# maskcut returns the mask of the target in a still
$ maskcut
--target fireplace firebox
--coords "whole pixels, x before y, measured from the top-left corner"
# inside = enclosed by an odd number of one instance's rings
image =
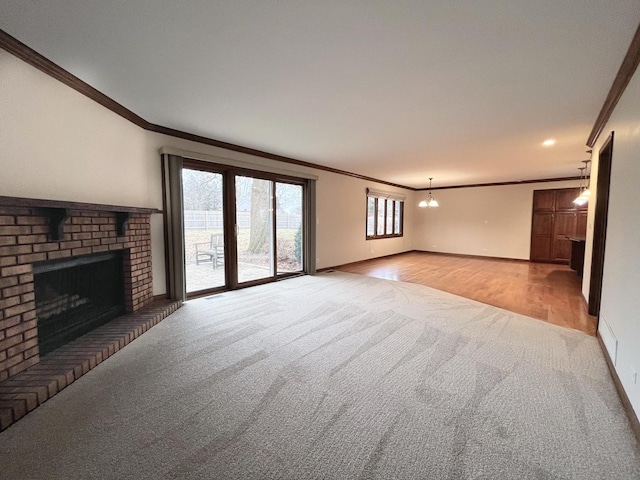
[[[44,356],[63,345],[123,314],[125,310],[121,254],[112,252],[37,263],[33,265],[36,315],[38,319],[38,332],[40,356]]]
[[[149,208],[117,206],[0,196],[0,383],[38,364],[41,356],[54,357],[53,349],[96,328],[122,313],[133,314],[153,302],[153,288],[151,254],[150,215],[159,211]]]
[[[152,208],[119,206],[0,196],[0,431],[5,429],[127,345],[181,306],[182,302],[154,299],[153,292],[151,242],[151,215],[160,211]]]

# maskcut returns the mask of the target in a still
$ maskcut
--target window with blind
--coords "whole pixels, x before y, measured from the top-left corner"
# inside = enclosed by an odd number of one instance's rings
[[[403,225],[404,197],[394,194],[374,191],[367,189],[366,239],[372,239],[398,237],[403,236]]]

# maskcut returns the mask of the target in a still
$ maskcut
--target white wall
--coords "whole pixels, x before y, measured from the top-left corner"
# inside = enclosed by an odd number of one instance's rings
[[[310,173],[318,177],[316,202],[317,232],[317,268],[331,267],[362,260],[412,250],[413,225],[411,221],[414,215],[414,191],[389,186],[327,171],[289,164],[266,159],[165,135],[150,133],[150,143],[158,149],[162,146],[232,159],[251,163],[256,168],[272,166],[287,169],[294,176],[296,172]],[[366,220],[366,187],[406,195],[405,210],[404,236],[398,238],[365,240]]]
[[[594,148],[594,180],[597,174],[598,161],[597,154],[611,132],[615,132],[614,137],[605,257],[599,331],[604,338],[608,333],[604,331],[607,323],[618,341],[617,355],[613,356],[617,373],[636,413],[640,418],[640,373],[634,385],[631,371],[640,372],[640,254],[638,248],[640,244],[640,201],[638,195],[640,187],[640,70],[634,76]],[[591,204],[589,210],[583,293],[588,297],[594,210]],[[592,199],[596,196],[595,179],[592,183]]]
[[[161,165],[159,150],[163,146],[177,148],[249,162],[256,167],[274,165],[295,172],[310,172],[318,176],[317,187],[317,268],[329,267],[412,249],[410,221],[405,222],[405,236],[401,238],[366,241],[364,236],[366,217],[365,187],[404,193],[408,196],[406,218],[412,219],[412,192],[329,172],[278,162],[155,133],[144,130],[8,53],[0,49],[0,143],[2,150],[0,161],[0,195],[155,208],[162,209]],[[152,215],[152,238],[154,295],[165,293],[164,245],[162,215]]]
[[[499,186],[435,190],[433,195],[441,205],[437,208],[416,208],[414,215],[414,249],[427,251],[520,259],[529,259],[533,194],[533,190],[578,187],[579,181],[563,181]],[[427,192],[417,192],[416,201],[426,197]]]
[[[2,148],[0,190],[3,195],[158,208],[162,207],[161,171],[155,155],[149,155],[146,132],[128,121],[4,51],[0,49],[0,107],[1,115],[0,142]]]
[[[149,145],[147,132],[63,84],[0,49],[0,144],[2,152],[0,159],[0,195],[141,207],[162,208],[161,170],[157,152]],[[154,295],[164,293],[164,251],[161,215],[152,215]]]
[[[414,216],[415,203],[413,191],[390,187],[331,173],[324,172],[320,177],[317,186],[317,255],[319,268],[334,266],[406,251],[412,250],[413,228],[412,220]],[[404,204],[405,216],[403,237],[385,239],[365,240],[366,226],[366,187],[378,190],[400,193],[407,196]]]

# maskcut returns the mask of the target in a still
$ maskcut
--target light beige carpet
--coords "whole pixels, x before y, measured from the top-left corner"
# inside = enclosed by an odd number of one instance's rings
[[[334,272],[194,300],[0,435],[0,477],[10,479],[178,478],[237,479],[640,479],[640,456],[595,338],[418,285]]]

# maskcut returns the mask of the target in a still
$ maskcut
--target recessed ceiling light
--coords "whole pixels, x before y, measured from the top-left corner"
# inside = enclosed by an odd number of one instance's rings
[[[556,141],[552,139],[548,139],[543,142],[544,147],[545,146],[551,146],[555,144],[556,142]]]

